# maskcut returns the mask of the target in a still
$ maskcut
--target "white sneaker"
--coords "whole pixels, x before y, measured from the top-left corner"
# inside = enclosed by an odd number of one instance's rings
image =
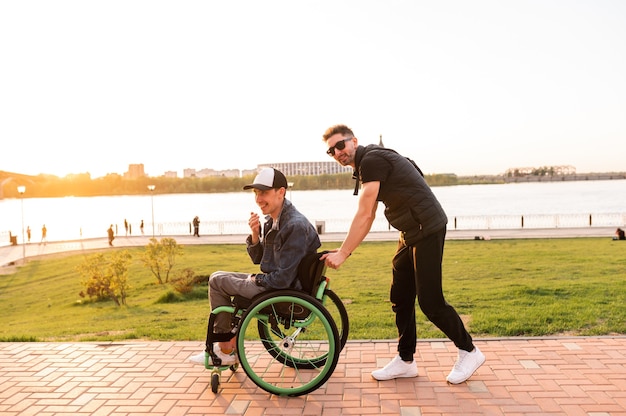
[[[230,354],[223,353],[217,344],[214,348],[215,353],[221,360],[221,366],[229,366],[235,364],[237,361],[237,357],[234,351]],[[212,361],[210,356],[206,358],[208,353],[204,352],[191,356],[189,360],[197,364],[205,365],[205,362],[212,366]]]
[[[402,360],[398,354],[390,363],[388,363],[384,368],[373,371],[371,374],[374,379],[382,381],[385,380],[389,380],[397,378],[406,378],[415,377],[418,375],[418,371],[416,363],[414,360],[409,363]]]
[[[197,364],[205,365],[205,357],[206,353],[204,352],[197,354],[190,357],[189,356],[189,361],[190,361]]]
[[[453,368],[446,379],[451,384],[459,384],[469,379],[474,372],[485,362],[485,356],[476,346],[473,352],[469,352],[459,349],[457,359]]]

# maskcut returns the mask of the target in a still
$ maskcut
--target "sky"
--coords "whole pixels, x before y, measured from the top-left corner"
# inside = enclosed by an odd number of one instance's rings
[[[93,178],[127,171],[129,164],[143,164],[149,177],[186,169],[252,169],[264,163],[327,160],[321,134],[332,124],[347,124],[362,144],[378,143],[381,135],[384,145],[414,159],[426,174],[453,173],[460,175],[502,174],[509,168],[572,165],[578,173],[626,171],[626,2],[619,0],[476,0],[422,1],[418,0],[162,1],[21,0],[0,2],[0,170],[36,175],[42,173],[60,176],[89,172]]]

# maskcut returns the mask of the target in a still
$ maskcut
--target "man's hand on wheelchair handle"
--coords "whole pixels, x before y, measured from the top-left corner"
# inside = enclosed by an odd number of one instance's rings
[[[325,265],[333,269],[338,269],[345,261],[350,255],[350,253],[346,253],[339,249],[335,249],[321,256],[320,260],[325,261]]]

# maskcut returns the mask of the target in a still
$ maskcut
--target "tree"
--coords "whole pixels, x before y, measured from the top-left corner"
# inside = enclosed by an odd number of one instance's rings
[[[174,266],[177,257],[183,254],[182,247],[177,244],[176,239],[165,237],[159,242],[156,238],[151,238],[150,242],[147,246],[142,258],[144,264],[152,273],[156,277],[159,284],[167,283],[169,280],[169,276],[171,271]]]

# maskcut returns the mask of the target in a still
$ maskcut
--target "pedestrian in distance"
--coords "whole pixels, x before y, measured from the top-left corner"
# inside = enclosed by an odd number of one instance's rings
[[[256,203],[265,217],[265,223],[262,225],[260,216],[252,211],[248,220],[250,232],[246,239],[247,252],[253,263],[260,265],[260,272],[251,274],[235,272],[215,271],[209,278],[209,297],[212,310],[220,306],[230,306],[232,296],[239,295],[249,299],[269,289],[301,288],[297,276],[298,266],[305,256],[315,253],[321,245],[316,229],[302,213],[286,198],[287,180],[281,171],[271,168],[265,168],[260,171],[251,184],[244,186],[244,190],[253,190]],[[235,336],[229,341],[216,343],[213,350],[222,361],[222,365],[230,365],[236,363]],[[232,316],[227,313],[218,313],[215,320],[215,333],[230,333]],[[205,364],[205,352],[189,358],[193,363]]]
[[[198,216],[195,216],[193,220],[193,226],[194,232],[193,236],[200,237],[199,232],[199,227],[200,221]]]
[[[42,236],[40,244],[42,243],[45,245],[47,241],[47,228],[45,224],[42,227]]]
[[[445,212],[427,184],[419,167],[410,159],[390,149],[376,145],[361,146],[352,130],[345,125],[336,125],[327,129],[323,135],[323,140],[327,146],[327,153],[343,166],[352,166],[356,181],[354,195],[360,194],[357,211],[353,219],[347,235],[339,248],[321,256],[327,266],[337,270],[357,248],[369,232],[376,215],[378,200],[385,204],[385,215],[390,224],[399,231],[398,247],[392,262],[392,282],[390,298],[398,332],[398,355],[383,368],[372,372],[372,377],[378,380],[387,380],[406,377],[416,377],[419,373],[414,357],[417,344],[415,309],[416,298],[422,311],[458,348],[457,360],[447,377],[449,383],[458,384],[467,380],[485,361],[485,357],[475,345],[456,310],[445,301],[442,288],[442,263],[447,221]]]
[[[109,246],[113,246],[114,234],[113,225],[111,224],[107,231],[108,237],[108,242]]]

